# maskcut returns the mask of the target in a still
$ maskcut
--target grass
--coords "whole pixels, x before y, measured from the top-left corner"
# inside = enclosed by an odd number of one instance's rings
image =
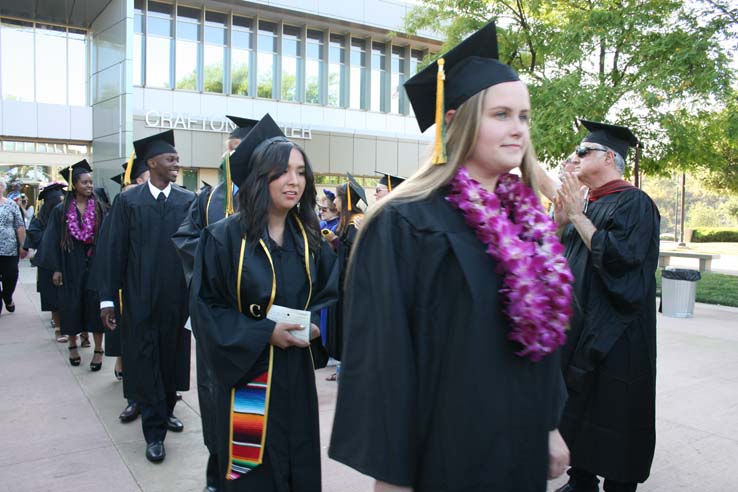
[[[710,272],[703,272],[701,279],[697,284],[696,295],[696,301],[704,303],[738,307],[738,276],[721,274]],[[661,270],[659,269],[656,274],[657,286],[657,295],[660,295],[661,289]],[[708,244],[717,244],[715,243],[705,243]]]

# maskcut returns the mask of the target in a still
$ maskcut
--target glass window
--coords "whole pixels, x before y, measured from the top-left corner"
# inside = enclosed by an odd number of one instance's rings
[[[386,46],[384,43],[377,43],[372,43],[371,64],[371,90],[370,109],[373,111],[387,111],[387,92],[388,82],[387,77]]]
[[[231,36],[231,90],[232,94],[245,95],[249,95],[249,69],[252,64],[253,48],[254,37],[253,32],[253,23],[252,19],[247,18],[234,15]]]
[[[424,56],[423,55],[423,51],[419,50],[412,49],[410,52],[409,67],[409,71],[408,76],[411,76],[417,73],[421,68]],[[408,103],[408,111],[409,115],[413,116],[414,112],[411,105]],[[406,96],[406,94],[403,90],[403,95]]]
[[[257,96],[265,98],[273,98],[273,79],[274,69],[277,59],[276,55],[277,27],[275,23],[260,20],[258,32],[257,77]]]
[[[198,47],[201,10],[182,6],[177,6],[177,12],[175,86],[178,89],[197,90],[198,76]]]
[[[149,0],[148,5],[147,22],[146,57],[146,85],[152,87],[171,88],[170,71],[171,62],[172,6],[168,4]]]
[[[350,107],[357,109],[367,109],[366,92],[366,79],[367,63],[366,40],[362,39],[352,38],[351,43],[351,56],[350,65],[351,69],[350,80]]]
[[[67,49],[66,43],[67,39],[66,29],[61,27],[37,24],[35,42],[35,58],[36,74],[35,78],[36,88],[36,101],[41,103],[58,104],[67,104],[67,69],[66,65]]]
[[[87,103],[87,80],[88,76],[87,61],[87,36],[85,31],[69,28],[67,46],[68,62],[68,104],[74,106],[85,106]]]
[[[403,85],[407,78],[406,65],[406,48],[398,46],[393,46],[391,58],[391,86],[390,111],[394,113],[402,114],[406,113],[406,107],[405,94]]]
[[[225,76],[224,72],[225,60],[226,24],[227,18],[226,14],[215,12],[206,12],[205,31],[204,60],[204,90],[207,92],[224,93]]]
[[[31,23],[3,19],[1,27],[0,40],[0,68],[2,76],[2,98],[21,101],[34,101],[35,74],[34,65],[34,36],[33,27]],[[23,66],[23,71],[17,68]]]
[[[198,169],[183,169],[183,187],[191,191],[198,191]]]
[[[335,106],[345,106],[346,96],[346,40],[345,36],[330,34],[329,53],[328,82],[328,91],[327,98],[328,105]]]
[[[323,32],[309,29],[307,33],[305,80],[305,103],[321,104],[322,100],[324,53]]]
[[[68,144],[67,146],[67,150],[69,153],[80,154],[87,154],[88,150],[87,146],[85,145],[78,145]]]
[[[282,49],[282,65],[281,80],[282,86],[281,95],[281,99],[289,101],[298,101],[299,97],[298,88],[300,84],[302,41],[302,29],[297,27],[289,26],[283,26]]]
[[[134,29],[133,64],[133,84],[139,86],[143,86],[143,77],[144,49],[144,0],[134,0]]]

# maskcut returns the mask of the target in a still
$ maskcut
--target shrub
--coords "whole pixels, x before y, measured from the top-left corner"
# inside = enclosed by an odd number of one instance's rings
[[[738,242],[738,228],[704,227],[694,229],[691,240],[691,242],[701,243],[714,242]]]
[[[676,241],[674,234],[664,233],[666,234],[661,234],[659,238],[662,241]]]

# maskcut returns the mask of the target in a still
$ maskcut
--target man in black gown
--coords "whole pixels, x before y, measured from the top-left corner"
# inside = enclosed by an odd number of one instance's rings
[[[227,178],[214,188],[204,187],[192,203],[188,214],[172,239],[182,260],[184,271],[189,284],[191,278],[195,254],[202,230],[229,215],[238,208],[236,194],[245,177],[247,165],[234,166],[232,162],[224,157],[222,165]],[[206,492],[215,492],[220,479],[218,472],[219,468],[215,435],[215,420],[213,411],[214,401],[210,372],[201,344],[196,342],[197,387],[204,442],[210,453],[206,470]],[[232,155],[238,145],[259,121],[232,116],[226,116],[238,126],[229,135],[227,152]],[[229,210],[227,193],[231,194],[231,205]],[[197,341],[197,327],[193,325],[193,332]],[[224,169],[228,163],[229,169]]]
[[[140,404],[143,432],[147,443],[146,456],[152,463],[165,459],[164,440],[167,430],[182,431],[184,426],[173,414],[177,390],[189,389],[190,334],[184,327],[188,315],[187,302],[187,289],[181,264],[170,238],[183,220],[196,194],[171,184],[176,180],[179,169],[179,159],[174,144],[173,132],[169,131],[133,142],[136,154],[149,165],[150,181],[122,194],[117,198],[111,212],[109,233],[98,247],[107,260],[103,268],[101,292],[111,293],[122,289],[123,321],[125,329],[121,334],[122,348],[126,362],[124,384],[125,394]],[[112,299],[106,299],[107,303],[101,303],[101,316],[108,329],[115,329],[115,316]]]
[[[566,173],[558,199],[557,220],[568,224],[563,230],[562,240],[575,281],[575,313],[562,355],[562,365],[569,395],[560,426],[560,431],[571,451],[570,481],[556,492],[594,492],[598,490],[598,475],[605,478],[604,490],[608,492],[631,492],[648,477],[655,447],[655,383],[656,337],[655,271],[658,263],[660,217],[656,206],[645,193],[621,179],[629,146],[640,145],[628,128],[581,120],[589,132],[574,155],[575,173]],[[583,208],[580,190],[582,183],[591,191]]]

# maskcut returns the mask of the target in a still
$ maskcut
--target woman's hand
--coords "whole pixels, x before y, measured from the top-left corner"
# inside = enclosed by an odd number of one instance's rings
[[[63,285],[63,281],[62,274],[61,272],[54,272],[52,276],[52,283],[56,286],[61,286]]]
[[[116,321],[115,316],[114,307],[106,307],[101,309],[100,314],[101,320],[104,326],[108,329],[112,331],[116,329]]]
[[[275,327],[269,341],[271,345],[278,347],[282,349],[286,349],[292,346],[303,348],[309,347],[309,343],[297,338],[290,333],[291,331],[303,329],[302,325],[290,323],[276,323]]]
[[[553,479],[558,477],[564,473],[570,462],[570,456],[568,447],[557,429],[549,432],[549,461],[548,478]]]

